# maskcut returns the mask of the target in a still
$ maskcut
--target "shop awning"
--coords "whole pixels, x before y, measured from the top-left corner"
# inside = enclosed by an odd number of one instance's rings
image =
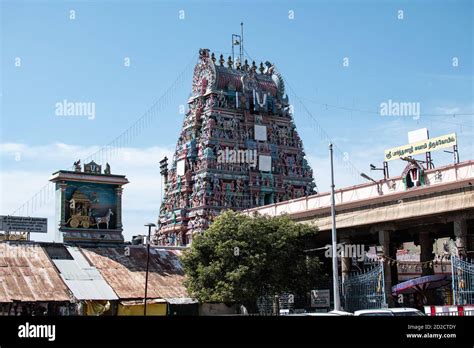
[[[392,287],[392,295],[415,293],[422,293],[429,289],[435,289],[446,285],[450,283],[451,281],[450,277],[446,275],[431,275],[429,276],[425,276],[409,280],[398,284]]]

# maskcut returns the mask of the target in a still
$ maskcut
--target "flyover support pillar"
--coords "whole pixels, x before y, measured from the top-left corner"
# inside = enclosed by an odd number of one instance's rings
[[[398,282],[397,267],[396,263],[392,261],[396,260],[396,249],[390,239],[390,234],[396,230],[395,226],[391,225],[375,226],[374,229],[378,234],[379,244],[382,248],[384,259],[384,286],[386,298],[386,301],[389,307],[395,307],[395,301],[391,293],[392,286]]]

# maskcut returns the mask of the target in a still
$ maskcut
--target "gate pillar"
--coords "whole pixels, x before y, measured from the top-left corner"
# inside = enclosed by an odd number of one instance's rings
[[[454,229],[455,241],[459,257],[463,257],[467,256],[467,222],[465,218],[459,217],[460,218],[456,218],[453,222],[454,226]]]
[[[351,270],[351,255],[347,255],[346,252],[346,248],[344,247],[342,248],[343,252],[341,256],[341,273],[342,281],[346,280],[348,278],[350,270]],[[341,244],[346,245],[350,244],[350,239],[347,237],[342,237],[340,240]]]
[[[343,301],[343,307],[346,311],[348,305],[347,296],[349,295],[348,290],[346,284],[349,278],[350,270],[351,270],[352,260],[350,256],[346,252],[346,245],[350,244],[350,239],[346,236],[340,238],[340,243],[344,246],[342,247],[341,264],[341,293]]]
[[[384,265],[384,275],[385,291],[387,303],[391,308],[394,305],[391,293],[392,281],[391,263],[389,259]],[[390,230],[378,230],[379,236],[379,242],[382,247],[383,256],[390,257]]]

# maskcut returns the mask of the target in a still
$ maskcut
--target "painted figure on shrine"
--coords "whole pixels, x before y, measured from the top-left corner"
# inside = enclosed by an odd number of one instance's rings
[[[79,160],[74,163],[74,171],[61,170],[54,173],[50,179],[55,184],[57,204],[56,211],[56,232],[55,241],[62,242],[83,243],[88,244],[123,243],[122,208],[122,198],[123,186],[129,182],[124,175],[111,174],[110,164],[106,163],[106,168],[102,172],[102,166],[93,161],[84,164],[83,171]]]
[[[158,228],[154,237],[154,243],[162,245],[188,245],[196,233],[202,233],[223,209],[243,210],[261,205],[271,204],[316,193],[312,171],[306,159],[301,140],[297,133],[283,79],[273,64],[268,62],[258,64],[244,60],[228,58],[227,62],[221,54],[219,60],[205,48],[199,51],[199,60],[195,67],[192,85],[192,95],[188,102],[189,108],[186,114],[173,158],[166,173],[163,204],[160,209]]]

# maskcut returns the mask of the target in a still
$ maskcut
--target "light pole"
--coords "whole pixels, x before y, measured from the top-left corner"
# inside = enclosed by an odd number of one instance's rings
[[[370,165],[370,170],[373,171],[383,171],[385,181],[386,180],[387,180],[389,176],[388,171],[388,164],[385,160],[383,163],[383,168],[377,168],[375,165],[371,164]]]
[[[378,182],[364,173],[360,173],[360,176],[365,179],[370,181],[376,184],[377,188],[377,191],[379,195],[382,195],[383,193],[382,189],[379,182]]]
[[[331,142],[329,145],[330,156],[331,174],[331,205],[332,227],[332,257],[333,279],[334,305],[334,310],[341,311],[339,288],[338,275],[337,246],[336,224],[335,209],[335,189],[334,178],[333,155],[333,145]]]
[[[145,286],[144,305],[144,316],[146,316],[147,300],[148,281],[149,265],[150,246],[151,230],[152,227],[156,227],[157,226],[153,223],[149,223],[144,225],[144,226],[148,226],[148,230],[147,247],[147,256],[146,269]]]

